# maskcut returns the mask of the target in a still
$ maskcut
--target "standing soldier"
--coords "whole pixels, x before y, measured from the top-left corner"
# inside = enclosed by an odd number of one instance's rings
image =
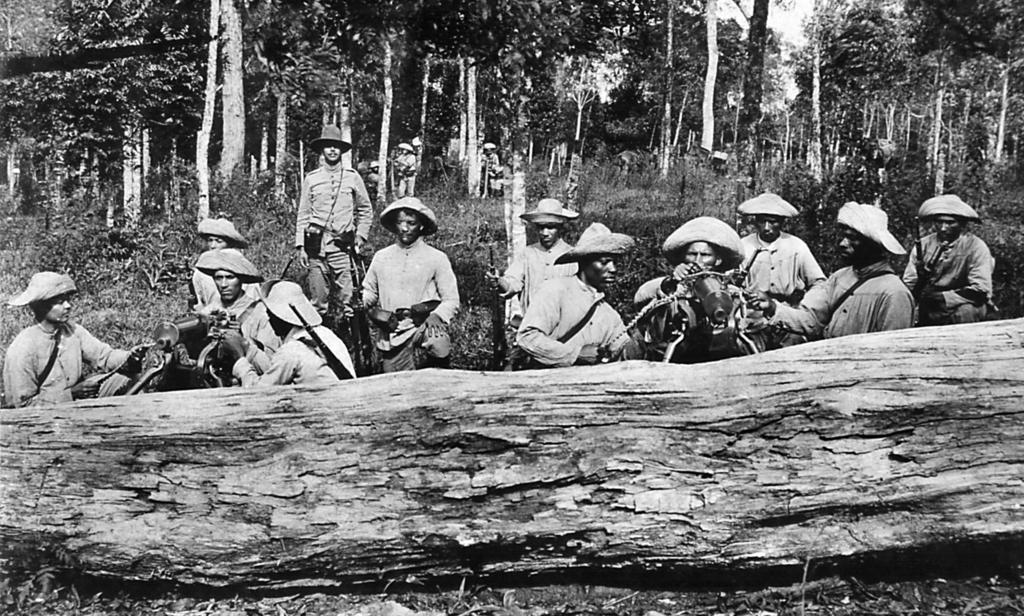
[[[299,264],[307,269],[310,295],[317,312],[322,315],[327,312],[332,289],[336,291],[346,317],[351,314],[350,304],[352,293],[351,264],[348,251],[351,247],[360,252],[368,236],[372,214],[372,207],[364,183],[356,171],[342,163],[341,155],[351,149],[351,144],[345,141],[338,126],[325,125],[320,137],[311,143],[311,147],[322,150],[323,162],[322,166],[306,175],[302,183],[295,237],[295,248]]]
[[[395,198],[398,199],[415,196],[415,185],[416,175],[418,170],[417,159],[413,146],[407,143],[399,143],[393,166],[394,178],[396,183]]]
[[[451,343],[448,328],[459,308],[460,300],[455,274],[446,253],[424,243],[422,238],[436,233],[437,221],[434,212],[416,197],[406,197],[391,204],[380,214],[381,225],[396,236],[397,241],[374,255],[363,282],[363,303],[379,332],[377,347],[382,353],[382,368],[384,372],[406,371],[427,367],[447,367],[450,362]]]
[[[986,243],[969,231],[967,223],[979,221],[977,212],[954,194],[933,197],[923,203],[918,213],[919,219],[933,224],[934,232],[922,238],[912,251],[902,279],[913,291],[918,303],[918,325],[933,325],[974,322],[984,320],[992,292],[992,276],[994,261]]]
[[[793,307],[797,307],[807,291],[825,280],[825,274],[808,247],[801,239],[784,231],[786,221],[798,214],[796,208],[776,194],[765,193],[741,203],[737,211],[753,223],[755,231],[743,237],[741,241],[744,251],[744,268],[747,272],[746,286],[748,291],[764,293],[769,297]],[[763,351],[801,343],[806,340],[801,336],[792,334],[776,327],[769,327],[761,314],[751,310],[747,315],[749,332],[763,332],[757,338],[766,345]]]
[[[547,198],[539,201],[535,209],[519,216],[536,229],[538,241],[527,246],[521,257],[513,261],[504,275],[498,276],[496,271],[488,273],[495,280],[500,292],[505,300],[518,294],[521,312],[511,317],[512,326],[517,329],[533,295],[544,281],[555,277],[576,275],[577,269],[576,263],[556,265],[554,261],[573,247],[561,238],[566,224],[580,215],[576,212],[565,208],[557,199]]]
[[[502,187],[503,169],[497,151],[497,147],[494,143],[488,142],[483,145],[482,163],[483,187],[483,196],[497,196],[501,194],[503,189]]]

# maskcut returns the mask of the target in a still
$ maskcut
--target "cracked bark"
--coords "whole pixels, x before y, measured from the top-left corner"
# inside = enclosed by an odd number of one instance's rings
[[[849,572],[864,576],[989,566],[1019,558],[1024,532],[1024,320],[854,336],[758,356],[694,366],[637,363],[515,374],[433,371],[380,376],[331,387],[165,393],[130,399],[95,400],[45,409],[7,410],[1,416],[0,564],[6,569],[52,564],[100,578],[253,589],[378,587],[392,581],[457,586],[462,577],[509,584],[579,581],[634,586],[698,587],[798,582],[809,560],[812,576]]]

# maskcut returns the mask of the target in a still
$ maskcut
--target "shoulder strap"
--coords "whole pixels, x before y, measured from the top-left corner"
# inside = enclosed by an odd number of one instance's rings
[[[58,327],[55,335],[51,352],[38,381],[36,395],[38,395],[52,370],[55,364],[59,349],[59,345],[61,340],[62,328]]]
[[[861,278],[843,293],[834,305],[831,311],[833,313],[837,311],[853,294],[855,291],[868,281],[875,278],[887,275],[897,276],[894,272],[888,271],[878,271]]]
[[[604,303],[604,299],[602,298],[594,302],[582,319],[563,335],[558,338],[558,342],[563,343],[567,342],[580,332],[591,320],[600,304]]]

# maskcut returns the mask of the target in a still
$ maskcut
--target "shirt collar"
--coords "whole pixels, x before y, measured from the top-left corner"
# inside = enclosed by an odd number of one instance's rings
[[[594,287],[584,281],[579,275],[573,277],[577,282],[581,288],[591,295],[594,296],[595,300],[603,299],[605,295]]]
[[[895,271],[887,259],[883,259],[859,268],[854,268],[854,271],[859,278],[880,273],[895,273]]]
[[[404,251],[411,251],[424,244],[422,235],[411,245],[407,246],[398,241],[395,242],[395,246]]]

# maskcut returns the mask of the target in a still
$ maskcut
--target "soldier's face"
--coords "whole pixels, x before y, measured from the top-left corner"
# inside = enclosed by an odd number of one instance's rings
[[[858,232],[844,225],[840,225],[839,256],[848,264],[856,264],[860,263],[866,259],[869,253],[873,252],[873,247],[870,241]]]
[[[56,326],[66,324],[71,316],[72,311],[71,294],[68,293],[46,301],[42,302],[37,312],[37,316],[49,323]]]
[[[400,243],[405,246],[411,246],[421,236],[423,227],[421,220],[417,213],[401,210],[396,213],[396,224],[397,236]]]
[[[592,261],[581,262],[580,266],[585,280],[589,285],[602,292],[609,286],[614,284],[617,280],[617,269],[614,256],[604,256]]]
[[[718,266],[722,262],[713,246],[706,242],[697,241],[688,245],[684,257],[683,263],[693,263],[699,265],[702,270],[710,270]]]
[[[222,237],[210,235],[206,235],[202,237],[206,244],[207,250],[222,249],[229,247],[227,241]]]
[[[240,280],[234,273],[222,270],[216,272],[213,278],[218,290],[221,301],[225,306],[232,304],[240,297],[242,289],[242,285]]]
[[[962,233],[966,224],[962,219],[952,216],[947,216],[946,215],[933,217],[932,223],[939,240],[943,242],[950,242],[956,240]]]
[[[337,164],[341,158],[341,150],[338,146],[328,145],[323,148],[322,153],[325,160],[329,165]]]
[[[561,235],[562,230],[562,226],[557,224],[540,224],[536,226],[538,235],[539,242],[545,249],[549,249],[557,243]]]
[[[761,240],[767,243],[772,243],[780,237],[784,221],[782,217],[767,215],[756,215],[754,221],[758,235]]]

